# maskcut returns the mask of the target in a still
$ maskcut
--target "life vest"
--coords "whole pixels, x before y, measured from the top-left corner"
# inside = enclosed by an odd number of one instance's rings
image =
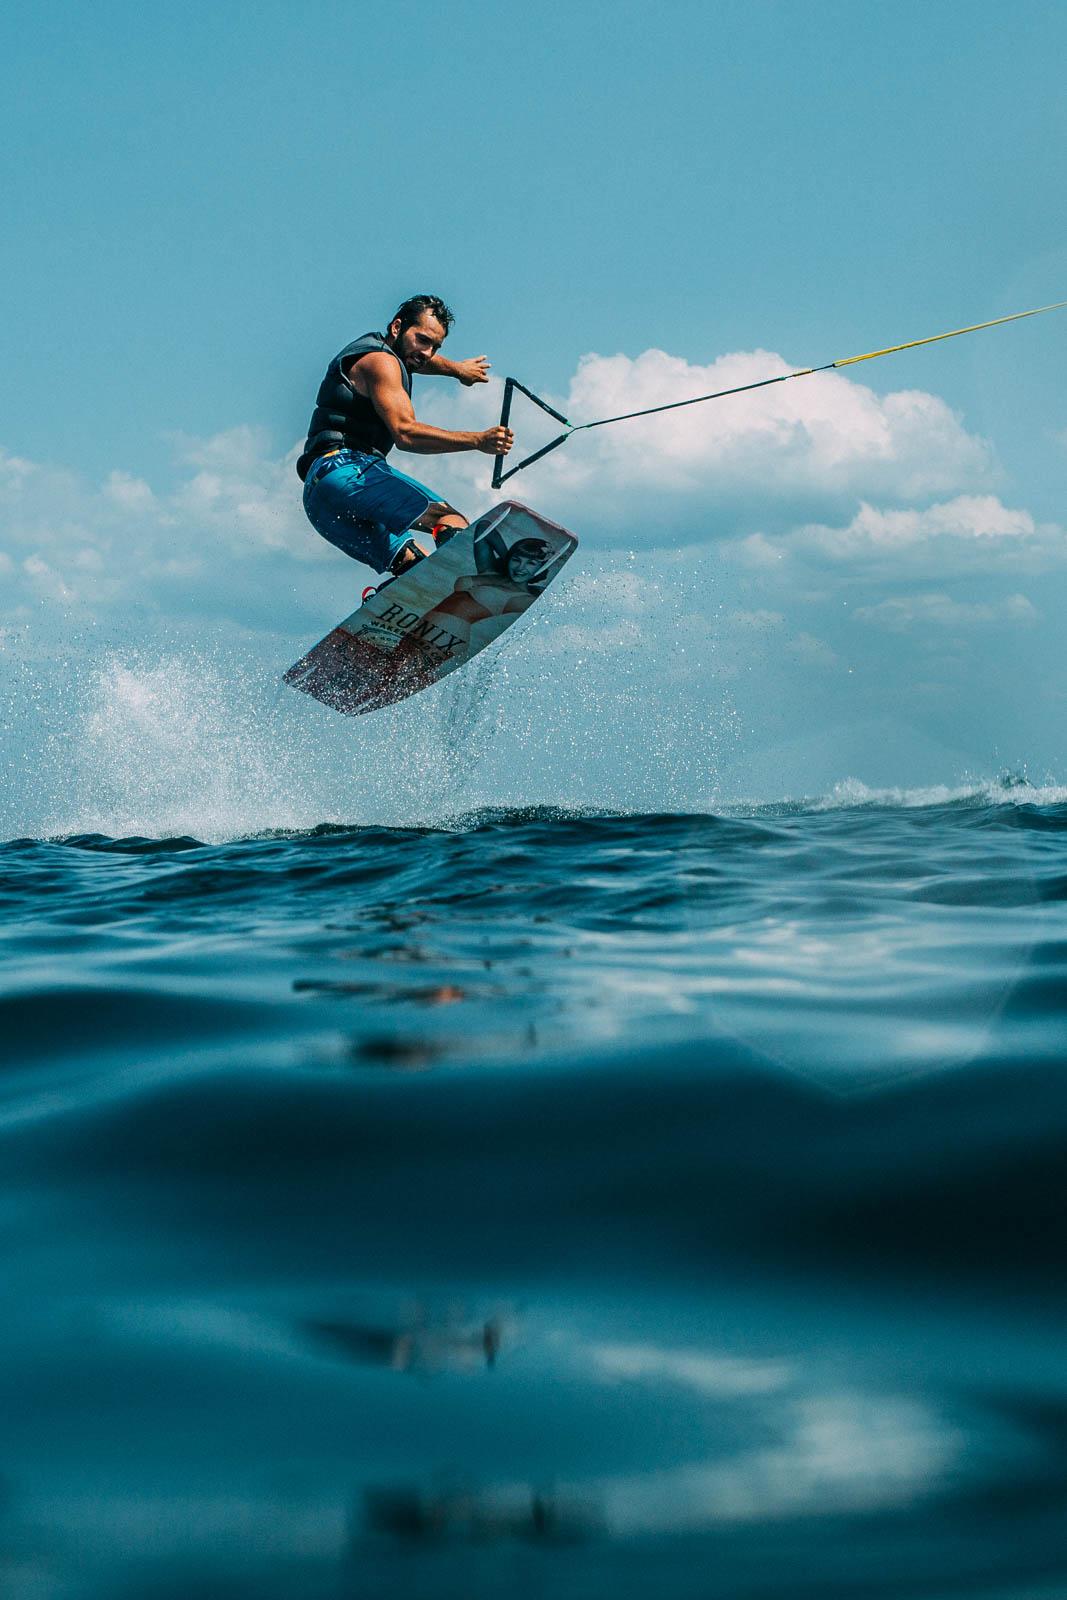
[[[367,333],[348,345],[333,358],[319,388],[304,450],[297,463],[297,473],[303,481],[313,460],[324,453],[339,449],[366,451],[386,456],[393,445],[393,438],[371,401],[355,390],[345,373],[351,363],[372,352],[385,351],[398,361],[405,390],[410,398],[412,391],[412,376],[405,364],[379,333]]]

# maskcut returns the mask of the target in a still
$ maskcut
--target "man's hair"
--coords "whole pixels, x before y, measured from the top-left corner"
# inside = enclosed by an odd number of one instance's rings
[[[400,334],[416,323],[425,311],[430,313],[442,324],[446,336],[454,320],[453,313],[444,301],[437,296],[427,295],[416,295],[404,301],[394,314],[390,322],[400,318]]]

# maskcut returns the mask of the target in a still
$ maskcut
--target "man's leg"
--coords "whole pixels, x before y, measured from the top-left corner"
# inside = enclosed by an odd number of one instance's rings
[[[439,527],[445,527],[458,531],[469,526],[469,520],[448,503],[443,501],[437,501],[430,505],[425,512],[412,526],[415,530],[434,531]]]
[[[470,525],[468,519],[445,501],[435,501],[405,532],[406,536],[396,549],[388,568],[396,577],[431,553],[434,547],[446,542],[458,532]],[[426,542],[411,536],[418,532],[431,533],[434,545],[427,549]]]

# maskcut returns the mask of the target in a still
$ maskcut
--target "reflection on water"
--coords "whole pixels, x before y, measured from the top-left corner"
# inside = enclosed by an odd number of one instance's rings
[[[217,844],[95,839],[0,846],[3,929],[0,1224],[8,1260],[0,1324],[0,1593],[12,1600],[153,1600],[164,1597],[490,1597],[922,1596],[1060,1594],[1067,1576],[1067,1367],[1062,1350],[1065,1156],[1066,811],[1022,796],[922,807],[780,808],[749,817],[485,816],[451,832],[338,829]]]
[[[367,1489],[365,1496],[365,1518],[368,1531],[388,1534],[401,1541],[466,1540],[482,1543],[492,1540],[517,1539],[551,1543],[585,1538],[600,1530],[600,1517],[591,1505],[523,1486],[509,1486],[481,1492],[459,1489],[444,1489],[426,1495],[417,1489]],[[358,1555],[358,1541],[353,1540],[353,1554]]]
[[[436,1320],[421,1307],[398,1326],[377,1326],[348,1321],[310,1321],[304,1324],[305,1331],[313,1339],[352,1360],[386,1366],[395,1371],[425,1373],[483,1365],[493,1367],[502,1344],[502,1319],[495,1316],[478,1326],[467,1324],[453,1311]]]

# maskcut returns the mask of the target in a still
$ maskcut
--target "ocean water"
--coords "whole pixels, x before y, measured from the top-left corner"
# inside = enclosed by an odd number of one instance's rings
[[[485,807],[417,822],[234,827],[203,766],[203,829],[131,831],[121,795],[92,794],[93,831],[40,827],[0,845],[3,1069],[0,1114],[0,1591],[7,1600],[266,1600],[794,1597],[1055,1597],[1067,1592],[1067,792],[1018,782],[878,794],[854,784],[807,802],[685,810]],[[149,813],[196,822],[196,796],[169,793],[179,740],[154,761]],[[267,795],[268,763],[243,786]]]

